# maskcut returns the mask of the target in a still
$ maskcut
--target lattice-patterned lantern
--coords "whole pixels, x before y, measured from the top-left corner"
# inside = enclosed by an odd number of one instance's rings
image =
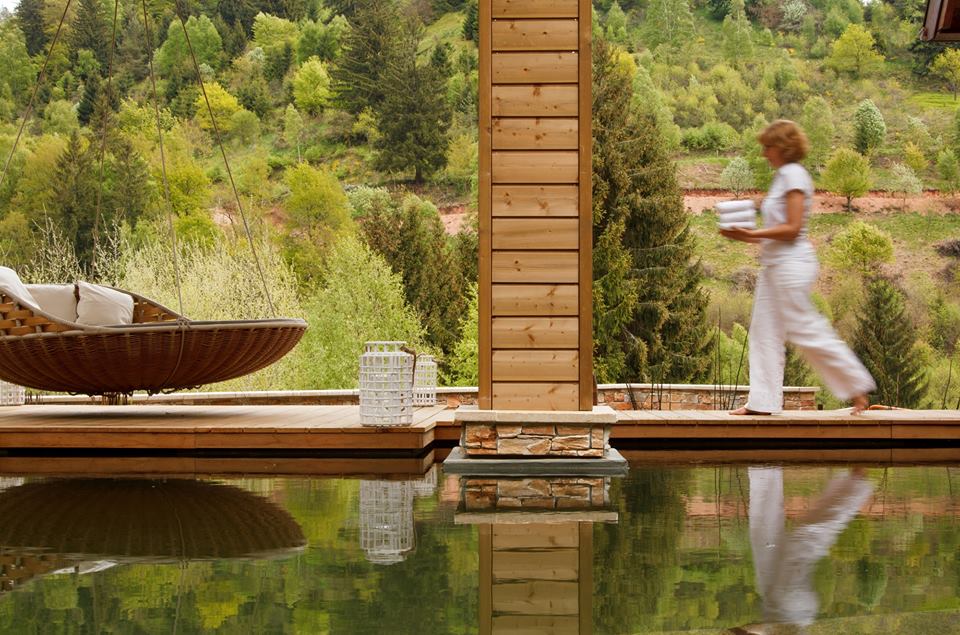
[[[414,492],[417,497],[428,497],[433,495],[437,489],[438,481],[438,470],[436,465],[432,465],[425,475],[420,479],[412,481],[412,485]]]
[[[417,356],[415,364],[415,373],[413,391],[413,406],[434,406],[437,402],[437,389],[438,367],[432,355],[423,354]]]
[[[0,406],[24,405],[25,401],[25,388],[21,386],[0,380]]]
[[[360,362],[359,395],[361,424],[374,426],[412,425],[413,403],[413,355],[400,350],[404,342],[390,341],[392,342],[367,342]]]
[[[413,487],[409,481],[365,481],[360,482],[360,542],[368,561],[377,564],[392,564],[403,561],[407,554],[414,548]]]

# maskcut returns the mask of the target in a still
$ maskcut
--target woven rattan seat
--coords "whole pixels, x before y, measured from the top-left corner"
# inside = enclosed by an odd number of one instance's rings
[[[95,395],[129,393],[140,390],[152,393],[191,388],[230,379],[254,372],[279,360],[297,344],[308,325],[301,319],[280,319],[225,321],[192,321],[149,299],[124,290],[134,299],[133,324],[117,326],[90,326],[61,320],[0,287],[0,379],[34,389]]]

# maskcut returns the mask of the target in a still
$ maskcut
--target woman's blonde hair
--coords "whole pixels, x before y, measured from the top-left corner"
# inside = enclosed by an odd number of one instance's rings
[[[793,121],[781,119],[773,122],[760,132],[757,138],[760,143],[765,146],[771,146],[779,148],[785,161],[789,163],[798,162],[804,159],[809,149],[808,139],[800,127]]]

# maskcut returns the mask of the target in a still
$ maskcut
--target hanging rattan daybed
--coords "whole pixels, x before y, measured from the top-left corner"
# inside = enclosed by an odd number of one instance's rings
[[[134,300],[133,324],[114,326],[90,326],[62,320],[14,296],[0,287],[0,379],[35,389],[95,395],[132,392],[142,390],[152,393],[187,388],[223,381],[254,372],[280,359],[298,343],[307,326],[303,320],[286,318],[261,320],[220,321],[191,321],[155,302],[125,290]]]

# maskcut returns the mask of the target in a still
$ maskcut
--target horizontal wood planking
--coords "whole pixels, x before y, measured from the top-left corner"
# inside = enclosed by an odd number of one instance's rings
[[[492,327],[492,349],[576,349],[578,342],[578,322],[577,318],[494,317]]]
[[[579,353],[575,350],[493,350],[493,381],[577,381],[579,370]]]
[[[578,146],[578,120],[573,118],[498,118],[493,121],[492,142],[493,150],[576,150]]]
[[[492,313],[496,316],[540,315],[545,316],[578,316],[578,284],[546,285],[509,285],[497,284],[492,286]]]
[[[563,581],[527,581],[523,582],[494,583],[492,590],[492,607],[495,614],[511,613],[515,614],[554,615],[577,615],[579,610],[579,586],[577,582]]]
[[[578,216],[579,202],[579,191],[577,185],[498,185],[492,187],[492,215],[496,217],[519,216]]]
[[[520,19],[518,20],[495,20],[492,24],[492,47],[494,51],[548,51],[555,50],[574,51],[578,49],[579,42],[578,34],[579,26],[577,19]]]
[[[492,283],[578,283],[578,252],[499,251],[494,251],[492,255]]]
[[[577,116],[579,111],[578,86],[572,85],[531,84],[533,85],[509,85],[493,86],[491,91],[492,105],[492,116],[497,117],[524,116],[539,116],[543,117],[558,116]]]
[[[494,381],[493,386],[493,409],[539,410],[578,410],[579,387],[577,383],[520,383],[498,382]]]
[[[553,550],[519,551],[518,550],[504,551],[494,550],[492,554],[492,573],[495,581],[508,580],[578,580],[579,549],[555,549]]]
[[[533,219],[494,219],[492,223],[492,248],[496,250],[520,250],[525,249],[548,250],[577,250],[579,241],[579,220],[570,218],[537,218]]]
[[[519,549],[579,548],[579,529],[576,523],[551,524],[537,523],[538,524],[498,525],[493,525],[492,538],[492,548],[496,550]]]
[[[492,151],[492,179],[494,184],[528,183],[543,184],[563,183],[568,184],[578,183],[579,178],[579,152],[575,151]]]
[[[493,19],[506,18],[536,18],[567,17],[576,18],[578,14],[578,5],[577,0],[553,0],[549,2],[542,0],[492,0],[492,15]]]
[[[492,53],[492,84],[578,83],[578,54],[574,52],[542,52],[540,53]]]

